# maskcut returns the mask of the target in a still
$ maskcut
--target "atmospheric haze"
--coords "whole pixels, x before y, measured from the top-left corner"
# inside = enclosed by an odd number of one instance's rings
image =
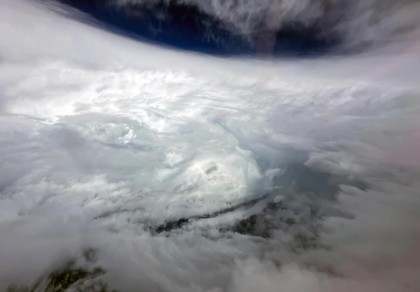
[[[256,7],[257,1],[183,1],[219,18],[232,31],[253,32],[258,19],[266,19],[264,25],[274,30],[291,19],[310,23],[332,18],[331,11],[347,9],[342,21],[328,28],[345,36],[337,51],[313,58],[283,58],[219,57],[179,50],[133,39],[107,29],[84,14],[53,1],[2,0],[0,19],[0,291],[31,288],[35,291],[49,291],[60,276],[72,273],[76,279],[61,291],[97,291],[98,287],[113,291],[264,291],[420,291],[420,193],[420,85],[419,6],[416,1],[354,1],[343,9],[344,1],[263,1]],[[116,5],[127,5],[136,1],[115,1]],[[328,2],[329,12],[322,10],[321,2]],[[348,51],[363,44],[363,50]]]

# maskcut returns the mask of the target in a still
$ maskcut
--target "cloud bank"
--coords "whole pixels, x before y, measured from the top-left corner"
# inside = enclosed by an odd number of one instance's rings
[[[30,286],[43,281],[52,273],[71,267],[104,271],[81,279],[73,285],[82,289],[93,282],[101,282],[118,291],[357,291],[418,291],[420,262],[416,248],[419,242],[418,147],[418,67],[418,51],[401,49],[402,43],[417,46],[410,36],[388,50],[369,51],[362,55],[301,61],[293,60],[267,61],[216,58],[171,50],[133,41],[83,23],[75,12],[63,18],[62,7],[53,2],[5,0],[0,17],[0,188],[0,291],[12,286]]]

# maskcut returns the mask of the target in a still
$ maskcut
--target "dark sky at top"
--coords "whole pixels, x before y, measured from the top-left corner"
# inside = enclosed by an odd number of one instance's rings
[[[319,36],[316,27],[306,28],[292,24],[277,31],[262,31],[252,35],[242,35],[234,33],[213,17],[200,12],[196,7],[176,4],[159,4],[147,8],[134,4],[119,8],[104,1],[88,0],[60,0],[93,16],[112,29],[117,29],[122,33],[126,33],[134,37],[178,48],[213,54],[226,55],[246,54],[285,55],[314,55],[325,52],[335,44],[334,38],[328,39]]]

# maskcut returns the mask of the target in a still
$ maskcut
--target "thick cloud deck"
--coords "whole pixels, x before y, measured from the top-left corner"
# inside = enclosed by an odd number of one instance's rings
[[[357,291],[411,291],[420,289],[418,278],[420,262],[416,248],[419,242],[419,172],[420,158],[418,82],[420,64],[417,39],[404,33],[386,47],[374,48],[362,54],[309,59],[259,60],[219,58],[174,50],[136,41],[98,27],[79,13],[53,1],[5,0],[0,15],[0,270],[0,289],[36,286],[40,291],[59,285],[87,291],[99,287],[121,291]],[[402,14],[394,13],[388,21],[399,21]],[[218,2],[214,1],[200,9],[213,9]]]

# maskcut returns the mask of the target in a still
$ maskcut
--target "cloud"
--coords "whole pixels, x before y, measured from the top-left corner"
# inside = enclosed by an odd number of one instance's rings
[[[78,14],[64,16],[54,7],[33,1],[5,0],[0,18],[0,106],[0,289],[12,283],[30,285],[71,261],[84,267],[83,254],[89,248],[96,252],[95,264],[106,272],[100,278],[121,291],[213,291],[402,291],[417,290],[419,283],[416,276],[420,266],[416,251],[418,240],[418,166],[416,152],[418,117],[418,85],[405,79],[418,80],[416,62],[408,62],[417,53],[376,55],[376,50],[363,55],[300,61],[293,60],[267,61],[217,58],[170,50],[136,42],[80,22]],[[270,238],[232,231],[238,223],[253,227],[251,217],[270,231]],[[382,64],[387,60],[399,61],[386,75],[369,73],[374,64]],[[314,239],[302,235],[316,234],[316,243],[309,248],[296,248],[293,241]],[[150,232],[155,226],[180,221],[179,226],[161,234]],[[316,219],[316,233],[307,221]]]

